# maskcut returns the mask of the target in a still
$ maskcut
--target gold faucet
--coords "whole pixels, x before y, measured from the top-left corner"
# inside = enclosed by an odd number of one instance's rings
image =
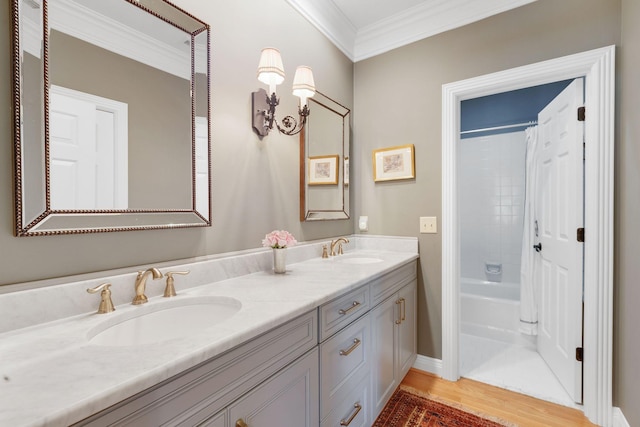
[[[331,257],[336,255],[335,249],[336,243],[338,246],[338,254],[342,256],[343,252],[342,243],[349,243],[348,239],[344,237],[340,237],[334,241],[334,240],[331,241],[330,248],[330,253]]]
[[[115,310],[111,297],[111,289],[110,291],[111,284],[107,282],[108,283],[103,283],[94,288],[87,289],[87,293],[96,293],[101,291],[101,301],[97,312],[100,314],[103,314],[111,312]]]
[[[156,268],[150,268],[144,271],[138,271],[134,287],[136,295],[131,303],[134,305],[138,305],[146,303],[148,300],[145,294],[146,282],[148,275],[152,273],[153,279],[158,279],[163,277],[162,273]]]
[[[177,271],[167,272],[165,275],[167,279],[166,280],[166,285],[163,297],[171,297],[176,296],[176,293],[174,283],[174,279],[173,275],[175,274],[186,275],[191,271],[187,270],[185,271]]]

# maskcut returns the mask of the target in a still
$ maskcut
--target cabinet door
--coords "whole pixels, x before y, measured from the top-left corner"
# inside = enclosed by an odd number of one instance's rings
[[[356,427],[370,427],[373,421],[370,420],[370,404],[371,400],[370,385],[370,378],[366,377],[351,390],[349,394],[345,395],[342,401],[338,402],[330,414],[323,419],[320,425],[322,427],[337,427],[341,426]]]
[[[416,281],[413,281],[401,289],[398,294],[398,298],[400,302],[400,316],[401,322],[398,326],[397,330],[398,334],[398,363],[397,367],[398,373],[398,381],[402,380],[415,361],[417,353],[417,312],[416,308],[417,302],[417,286]]]
[[[226,415],[226,411],[221,411],[221,412],[207,420],[199,424],[198,423],[198,427],[227,427]]]
[[[396,295],[392,295],[371,311],[371,318],[372,326],[371,330],[372,336],[372,365],[371,369],[372,377],[373,413],[372,418],[373,420],[382,409],[394,391],[398,382],[395,366],[397,365],[396,358],[397,337],[395,332],[397,316],[399,312]]]
[[[319,383],[318,352],[316,348],[233,404],[228,408],[229,412],[230,427],[242,426],[255,427],[290,426],[303,427],[319,426]]]

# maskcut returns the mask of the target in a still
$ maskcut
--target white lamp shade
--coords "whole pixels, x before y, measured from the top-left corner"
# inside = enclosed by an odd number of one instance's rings
[[[301,98],[301,104],[304,105],[306,104],[306,99],[314,96],[315,92],[315,85],[312,71],[310,67],[306,66],[299,66],[296,70],[293,83],[293,95],[297,96]]]
[[[270,91],[271,93],[275,92],[275,86],[281,84],[284,80],[285,74],[281,56],[279,50],[275,48],[263,48],[261,54],[260,61],[258,67],[257,74],[258,80],[265,84],[269,85]]]

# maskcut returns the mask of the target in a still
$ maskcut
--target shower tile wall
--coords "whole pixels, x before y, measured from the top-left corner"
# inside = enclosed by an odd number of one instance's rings
[[[458,169],[461,245],[461,275],[464,277],[487,280],[484,270],[486,262],[502,262],[502,282],[520,283],[520,261],[522,240],[526,145],[524,132],[514,132],[460,140]]]

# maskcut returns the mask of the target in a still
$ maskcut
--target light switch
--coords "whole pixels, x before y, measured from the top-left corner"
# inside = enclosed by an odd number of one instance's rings
[[[420,233],[437,233],[437,221],[436,217],[420,217]]]

